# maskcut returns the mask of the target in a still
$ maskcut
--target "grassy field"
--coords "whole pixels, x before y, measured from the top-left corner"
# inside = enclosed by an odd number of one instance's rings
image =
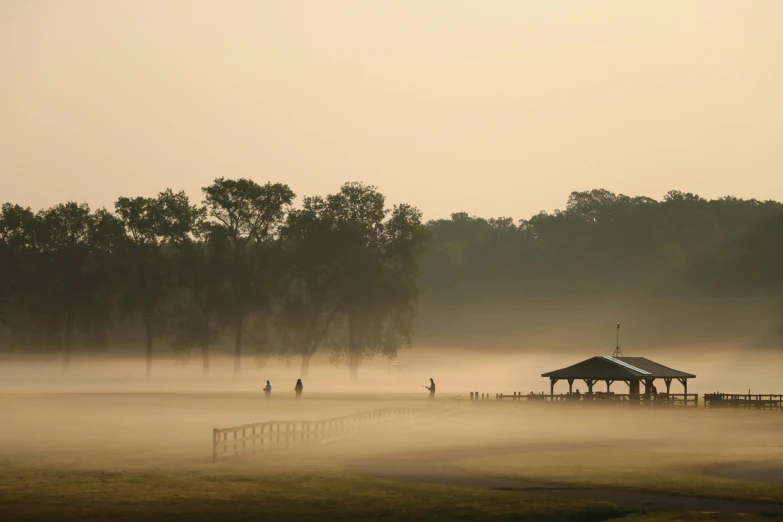
[[[7,522],[15,520],[193,520],[326,520],[371,520],[402,521],[462,520],[599,521],[624,515],[629,512],[608,504],[576,501],[564,502],[532,495],[413,484],[348,475],[338,472],[294,473],[264,473],[245,465],[229,470],[194,469],[179,471],[159,471],[95,470],[3,464],[0,475],[0,519]]]
[[[652,513],[648,514],[626,516],[620,519],[613,519],[617,521],[621,520],[625,522],[631,521],[636,522],[763,522],[770,522],[770,518],[766,517],[759,517],[751,515],[741,515],[714,513]]]
[[[783,501],[783,484],[740,480],[712,476],[704,472],[708,467],[720,463],[762,462],[772,460],[783,460],[783,447],[744,447],[722,448],[718,451],[709,447],[683,449],[656,445],[645,448],[620,446],[608,452],[604,449],[595,452],[584,448],[534,451],[496,457],[463,460],[455,463],[458,468],[475,473],[530,481],[585,486],[603,486],[642,491],[662,492],[681,495],[706,496],[721,498]]]
[[[769,458],[780,453],[781,415],[763,413],[735,415],[709,412],[570,411],[546,408],[465,408],[459,415],[415,426],[388,430],[302,452],[266,454],[262,459],[211,464],[211,428],[261,420],[298,418],[315,419],[406,403],[416,399],[377,395],[335,396],[321,395],[297,405],[293,400],[263,401],[257,394],[159,393],[0,394],[0,521],[207,520],[322,520],[444,521],[449,520],[580,521],[624,520],[631,513],[640,522],[770,520],[738,515],[647,513],[606,503],[552,498],[531,492],[487,490],[422,484],[362,476],[345,471],[353,461],[447,450],[458,455],[464,451],[509,446],[523,448],[510,456],[458,462],[476,472],[574,483],[578,481],[677,493],[755,498],[780,498],[780,487],[700,476],[698,467],[711,463]],[[645,423],[653,421],[662,429],[651,431]],[[606,447],[618,447],[607,459]]]
[[[311,521],[381,520],[391,522],[472,520],[521,521],[570,521],[579,522],[623,520],[631,513],[636,522],[758,521],[770,519],[741,515],[720,515],[712,513],[661,513],[647,514],[606,503],[556,499],[524,493],[416,484],[357,476],[334,471],[265,473],[248,464],[219,469],[202,467],[185,470],[157,470],[85,469],[60,466],[26,466],[5,462],[0,467],[0,521],[109,521],[113,520],[188,521],[224,520],[229,521],[287,520]]]

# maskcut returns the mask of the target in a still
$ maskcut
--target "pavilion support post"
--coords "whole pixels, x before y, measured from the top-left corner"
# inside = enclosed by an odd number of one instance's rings
[[[554,395],[554,386],[558,379],[553,377],[550,377],[550,396],[553,397]]]
[[[616,381],[612,380],[606,380],[607,390],[606,388],[607,393],[610,393],[610,389],[611,385],[612,384]]]
[[[685,392],[683,392],[687,394],[687,379],[685,378],[677,378],[678,382],[683,385]]]
[[[664,378],[664,380],[666,387],[666,391],[667,395],[670,394],[670,387],[672,382],[672,378]]]
[[[598,380],[590,379],[584,379],[585,382],[588,388],[588,393],[592,394],[593,392],[593,386],[597,381]]]
[[[683,385],[684,391],[684,402],[683,400],[684,405],[687,405],[688,403],[687,378],[677,378],[678,381]]]
[[[573,384],[574,380],[573,378],[569,378],[568,380],[569,388],[569,395],[572,395],[573,393]]]

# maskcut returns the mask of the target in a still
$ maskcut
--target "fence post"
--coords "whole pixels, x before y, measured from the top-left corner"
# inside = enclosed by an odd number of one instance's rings
[[[233,433],[233,449],[235,457],[239,455],[240,430],[243,453],[248,450],[247,431],[251,430],[252,451],[259,451],[278,449],[285,443],[305,443],[327,439],[333,439],[370,429],[375,429],[397,425],[404,422],[429,417],[439,417],[451,411],[454,401],[446,400],[444,401],[430,401],[414,406],[398,406],[351,414],[336,418],[312,421],[273,421],[244,425],[226,429],[213,428],[212,447],[212,460],[216,463],[219,452],[219,446],[223,444],[223,454],[227,459],[229,442],[228,433]],[[478,400],[479,396],[478,392],[471,392],[474,400]],[[490,394],[481,394],[487,401]],[[282,436],[283,429],[285,433],[285,442]],[[219,434],[223,433],[222,442]],[[268,433],[265,426],[269,426]]]

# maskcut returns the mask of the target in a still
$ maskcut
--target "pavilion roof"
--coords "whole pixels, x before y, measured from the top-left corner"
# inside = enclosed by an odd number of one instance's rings
[[[586,379],[609,380],[625,380],[635,378],[695,378],[695,375],[684,372],[667,367],[643,357],[623,357],[597,356],[568,367],[542,374],[542,377],[552,377],[558,379]]]

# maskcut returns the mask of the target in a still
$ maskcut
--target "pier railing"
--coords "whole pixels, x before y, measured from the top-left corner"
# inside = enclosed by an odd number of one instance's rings
[[[697,407],[699,403],[699,394],[672,394],[660,393],[655,395],[649,394],[620,394],[599,392],[580,394],[558,394],[554,395],[540,394],[524,394],[520,392],[515,392],[511,394],[495,394],[493,398],[488,394],[481,394],[477,392],[470,392],[471,401],[483,401],[492,400],[497,401],[525,403],[585,403],[601,405],[630,406],[634,405],[664,407]]]
[[[783,410],[783,395],[777,394],[740,394],[718,393],[704,394],[704,406],[711,408],[759,409],[779,410]]]
[[[225,428],[214,428],[212,436],[212,460],[226,459],[248,453],[278,450],[289,446],[330,442],[360,433],[447,414],[451,412],[461,398],[459,396],[452,399],[433,401],[415,405],[380,409],[320,420],[297,420],[260,422]]]

